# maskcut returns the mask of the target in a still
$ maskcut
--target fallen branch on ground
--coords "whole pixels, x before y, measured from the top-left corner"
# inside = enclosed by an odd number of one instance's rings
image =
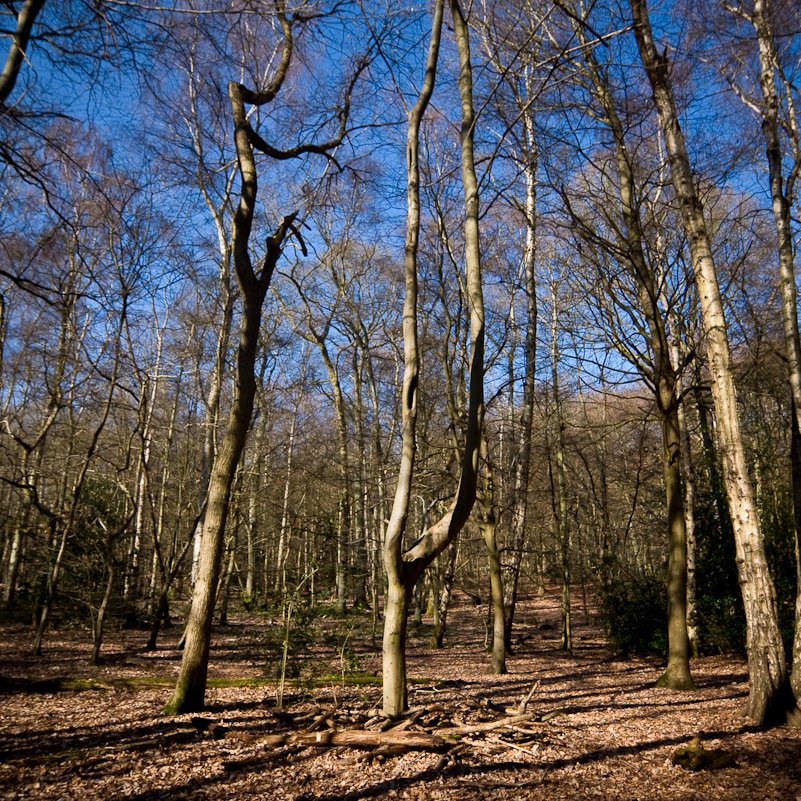
[[[354,748],[370,748],[390,746],[404,748],[408,750],[438,750],[448,745],[447,741],[437,735],[413,731],[386,731],[347,730],[341,731],[330,730],[312,733],[292,733],[262,736],[258,739],[259,743],[273,747],[288,745],[300,745],[314,747],[323,747],[346,746]]]

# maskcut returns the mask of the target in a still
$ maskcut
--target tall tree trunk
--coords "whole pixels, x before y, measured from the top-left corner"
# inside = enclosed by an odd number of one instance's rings
[[[382,668],[383,676],[383,709],[389,715],[397,714],[405,710],[407,698],[405,649],[409,584],[403,559],[403,541],[409,513],[416,444],[416,428],[419,373],[418,328],[418,288],[417,259],[420,222],[419,175],[419,129],[435,85],[444,4],[444,0],[435,0],[432,29],[423,85],[418,100],[409,114],[407,141],[407,234],[405,246],[405,292],[403,313],[404,371],[401,395],[402,421],[401,461],[393,506],[385,536],[384,559],[387,578]]]
[[[289,504],[292,474],[292,462],[297,414],[293,414],[287,446],[287,464],[282,506],[282,513],[279,531],[278,551],[275,568],[276,572],[274,586],[275,592],[286,592],[286,572],[285,567],[287,543]]]
[[[406,681],[405,648],[408,598],[417,579],[426,566],[456,538],[466,522],[475,501],[479,453],[483,426],[484,308],[480,263],[478,213],[478,186],[473,155],[473,130],[475,122],[472,99],[472,77],[468,28],[458,0],[449,0],[460,61],[459,85],[462,111],[461,139],[462,173],[465,201],[465,230],[466,280],[470,309],[471,348],[468,418],[461,473],[455,500],[446,514],[407,552],[403,553],[403,535],[408,512],[416,442],[415,431],[418,376],[417,328],[417,247],[420,220],[419,201],[418,135],[420,120],[430,98],[436,72],[444,0],[437,0],[423,90],[410,116],[407,151],[409,215],[406,249],[406,298],[404,304],[404,340],[405,368],[402,395],[403,421],[402,460],[391,519],[387,530],[385,555],[388,583],[383,650],[383,710],[388,715],[398,714],[406,708]]]
[[[570,593],[569,535],[568,529],[567,494],[564,461],[564,422],[562,412],[562,403],[559,390],[558,368],[559,364],[558,333],[558,304],[556,283],[552,289],[552,346],[551,357],[553,400],[554,406],[557,488],[555,511],[560,554],[560,560],[562,583],[562,629],[559,648],[572,654],[572,623]]]
[[[760,85],[765,105],[762,126],[769,169],[770,189],[777,237],[785,344],[794,419],[794,432],[801,429],[801,341],[799,333],[791,210],[795,184],[801,165],[801,150],[798,125],[793,105],[788,111],[790,136],[793,149],[793,164],[785,182],[782,167],[783,158],[779,119],[780,101],[776,86],[777,79],[781,79],[785,87],[790,86],[781,69],[772,26],[769,0],[755,0],[753,14],[750,19],[757,33],[760,68]],[[791,683],[796,698],[801,702],[801,566],[799,566],[797,589],[795,629]],[[794,446],[792,465],[794,486],[801,483],[801,458]],[[795,540],[797,553],[801,540],[801,530],[796,522]],[[801,512],[795,510],[795,521],[801,520]],[[801,499],[794,495],[794,507],[798,505]],[[787,98],[792,105],[792,98],[788,87]]]
[[[694,511],[695,487],[695,477],[684,401],[681,401],[677,410],[681,447],[681,467],[684,478],[684,509],[686,540],[686,625],[689,648],[692,655],[697,658],[699,654],[697,634],[696,557],[697,550]],[[676,375],[676,390],[681,398],[684,390],[682,376],[680,369],[681,357],[678,343],[680,335],[678,323],[675,323],[672,335],[671,356]]]
[[[737,561],[746,616],[749,672],[749,698],[746,712],[760,725],[784,722],[801,716],[791,693],[782,639],[778,628],[775,590],[768,569],[762,532],[747,468],[738,412],[726,324],[711,244],[691,169],[672,91],[666,55],[660,55],[654,43],[645,0],[629,0],[633,15],[634,30],[642,62],[654,92],[654,100],[660,119],[673,181],[691,254],[707,339],[712,385],[728,501],[735,537]]]
[[[493,631],[491,650],[491,673],[498,675],[506,674],[506,635],[501,564],[500,555],[496,538],[497,521],[499,512],[495,499],[493,472],[488,459],[488,449],[484,438],[483,453],[485,466],[483,491],[479,503],[479,528],[486,547],[488,555]]]
[[[363,362],[368,356],[366,352],[362,351],[362,360],[358,357],[359,349],[355,347],[353,352],[354,392],[355,397],[354,422],[356,446],[356,463],[353,475],[353,495],[352,504],[353,536],[351,542],[352,569],[354,580],[354,606],[358,609],[364,609],[367,603],[367,587],[368,569],[367,558],[365,504],[365,463],[366,453],[364,428],[363,383]]]
[[[286,237],[292,226],[295,214],[285,217],[273,235],[267,239],[267,251],[261,271],[257,274],[253,269],[249,252],[249,242],[258,187],[252,141],[254,135],[246,116],[245,103],[268,102],[233,81],[228,86],[235,128],[235,140],[241,180],[241,194],[234,218],[232,233],[232,247],[234,266],[243,300],[235,388],[225,433],[210,475],[197,574],[186,632],[182,661],[174,693],[164,710],[166,715],[202,710],[204,702],[212,621],[232,485],[243,450],[252,415],[256,388],[255,368],[263,302]],[[283,14],[279,14],[284,36],[284,49],[277,76],[273,79],[271,100],[280,87],[289,65],[292,49],[291,29]]]
[[[524,281],[523,288],[526,302],[525,335],[525,370],[514,465],[514,482],[510,528],[505,550],[506,554],[502,575],[506,647],[510,646],[518,591],[518,585],[525,540],[528,503],[528,491],[531,455],[531,444],[536,372],[537,324],[536,273],[537,243],[536,232],[537,171],[538,157],[534,137],[533,120],[527,99],[523,117],[526,152],[522,156],[526,187],[525,212],[526,240],[523,265]],[[527,95],[533,95],[529,72],[527,78]]]
[[[624,128],[608,85],[590,48],[585,56],[595,94],[603,110],[614,140],[618,177],[618,188],[625,227],[625,252],[629,273],[636,289],[639,306],[647,325],[646,339],[651,357],[650,371],[643,365],[638,366],[654,388],[662,436],[663,474],[665,488],[668,530],[668,665],[658,684],[673,689],[696,690],[690,673],[686,602],[686,527],[681,482],[681,442],[678,421],[678,403],[676,370],[672,364],[665,317],[660,307],[657,278],[646,255],[646,245],[637,202],[635,176],[626,145]],[[577,32],[583,45],[587,45],[582,28]]]

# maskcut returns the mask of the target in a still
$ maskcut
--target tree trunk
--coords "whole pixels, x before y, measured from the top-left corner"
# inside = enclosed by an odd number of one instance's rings
[[[241,196],[234,218],[232,233],[232,249],[235,270],[243,300],[234,394],[225,433],[210,475],[197,574],[186,632],[182,661],[174,693],[164,710],[165,715],[202,710],[204,702],[212,621],[232,485],[243,450],[252,415],[256,388],[255,369],[263,302],[286,237],[293,224],[295,215],[286,216],[274,234],[267,239],[267,251],[260,274],[255,273],[250,259],[249,242],[257,193],[257,175],[251,140],[254,136],[245,112],[245,103],[260,100],[239,84],[231,82],[228,87],[235,127],[235,138],[241,181]],[[291,29],[283,15],[279,14],[284,34],[284,51],[278,75],[273,82],[277,91],[288,68],[292,50]]]
[[[434,600],[437,609],[433,637],[431,643],[432,648],[439,649],[443,647],[445,631],[446,631],[448,614],[452,598],[453,584],[459,549],[459,542],[453,541],[448,546],[445,552],[445,558],[438,584],[439,591]]]
[[[243,287],[244,308],[242,318],[238,354],[237,381],[225,434],[213,466],[209,482],[197,572],[190,611],[185,633],[185,642],[179,675],[173,695],[164,710],[164,714],[179,714],[203,710],[208,664],[212,620],[216,596],[231,489],[244,445],[251,418],[255,393],[255,379],[254,368],[259,335],[261,309],[264,296],[260,286],[253,281]],[[243,184],[247,181],[243,173]]]
[[[650,372],[645,365],[638,365],[641,372],[653,386],[662,435],[663,477],[665,486],[668,529],[668,666],[657,685],[675,689],[691,690],[696,688],[690,674],[686,603],[686,533],[681,480],[681,443],[678,420],[677,376],[671,358],[665,317],[659,304],[659,293],[656,275],[646,255],[646,245],[636,195],[635,176],[626,145],[624,128],[611,93],[592,52],[588,50],[585,56],[597,98],[604,111],[613,136],[618,172],[618,188],[625,227],[625,254],[631,279],[635,287],[639,306],[648,326],[645,335],[651,357]],[[578,35],[585,46],[584,33],[581,29]]]
[[[728,501],[735,537],[736,555],[747,622],[747,641],[749,672],[749,697],[746,713],[760,725],[784,722],[798,712],[790,688],[783,645],[778,627],[775,590],[768,569],[761,526],[756,509],[743,446],[726,324],[711,244],[678,119],[669,76],[666,55],[659,55],[653,40],[645,0],[629,0],[634,20],[634,29],[642,61],[654,93],[654,100],[660,119],[672,176],[690,249],[706,333],[712,385]]]
[[[794,547],[796,564],[797,590],[795,612],[795,627],[792,652],[791,686],[797,700],[801,701],[801,430],[796,423],[797,417],[793,416],[791,452],[795,535]]]
[[[777,236],[785,343],[794,418],[793,441],[795,446],[796,431],[801,430],[801,341],[799,333],[792,222],[791,216],[794,187],[801,160],[799,149],[799,134],[793,108],[789,108],[792,144],[794,148],[794,164],[783,189],[782,148],[779,121],[780,102],[776,87],[777,70],[781,72],[770,15],[769,0],[755,0],[751,21],[757,33],[760,67],[760,84],[765,105],[762,126],[769,169],[770,189]],[[795,629],[791,683],[796,698],[801,701],[801,607],[801,564],[798,573]],[[797,553],[801,540],[801,530],[798,524],[801,514],[797,507],[801,500],[795,492],[794,499],[796,527],[795,536]],[[793,486],[801,482],[801,478],[797,475],[801,466],[796,447],[793,447]]]
[[[385,559],[388,581],[383,660],[384,671],[383,706],[385,714],[394,715],[404,711],[406,704],[405,645],[408,597],[417,579],[428,564],[454,540],[465,524],[475,501],[478,463],[483,424],[484,308],[480,263],[478,216],[478,188],[473,155],[473,129],[475,121],[472,100],[472,74],[467,24],[457,0],[449,0],[460,59],[459,85],[462,111],[461,146],[465,209],[465,247],[472,347],[470,358],[470,381],[467,429],[460,480],[455,499],[449,511],[405,555],[402,549],[409,502],[416,444],[415,429],[419,365],[417,347],[417,248],[420,216],[419,203],[418,135],[420,120],[430,98],[436,72],[444,0],[437,0],[424,87],[410,116],[407,150],[409,216],[405,254],[406,276],[406,296],[404,304],[404,342],[405,366],[402,396],[403,420],[402,460],[392,513],[386,536]]]
[[[292,473],[292,462],[297,414],[293,414],[287,446],[287,463],[282,506],[282,513],[279,532],[278,552],[276,562],[276,573],[274,587],[276,593],[286,591],[286,572],[285,567],[287,544],[288,518]]]
[[[684,475],[685,492],[684,497],[685,536],[686,542],[686,626],[689,649],[693,657],[699,657],[697,634],[696,561],[696,536],[694,510],[695,488],[695,476],[684,402],[682,400],[677,410],[681,448],[681,468]],[[681,358],[678,345],[679,334],[678,323],[674,327],[671,349],[672,362],[676,373],[676,390],[679,396],[683,395],[683,383],[680,368]]]
[[[11,542],[5,583],[3,593],[3,605],[7,613],[13,609],[22,551],[23,549],[23,538],[28,514],[27,509],[23,514],[23,518],[17,524],[14,529]]]
[[[689,641],[687,629],[687,550],[686,527],[681,481],[681,435],[676,401],[661,419],[663,447],[663,473],[665,486],[668,522],[668,575],[667,584],[668,606],[668,663],[665,672],[657,682],[658,686],[681,690],[697,690],[689,669]],[[675,400],[675,390],[671,394]]]
[[[107,543],[107,563],[108,577],[104,595],[99,608],[94,628],[93,645],[90,658],[90,665],[98,665],[104,630],[105,618],[113,587],[115,575],[113,560],[111,557],[111,543]]]
[[[488,459],[488,448],[485,438],[482,450],[485,464],[483,493],[479,503],[479,528],[488,553],[492,617],[493,624],[491,672],[496,675],[506,675],[506,632],[504,608],[504,600],[500,555],[496,539],[496,530],[499,511],[495,501],[495,487],[492,467]]]
[[[507,555],[502,573],[505,636],[507,649],[510,645],[518,590],[518,583],[525,541],[528,500],[528,491],[531,455],[531,442],[536,373],[537,327],[536,270],[537,244],[536,234],[537,166],[538,162],[531,109],[527,104],[523,116],[526,151],[523,155],[522,167],[525,175],[526,185],[525,213],[526,237],[523,268],[524,272],[524,292],[526,300],[525,367],[524,382],[514,463],[514,483],[510,529],[505,550]],[[534,94],[529,80],[527,84],[527,95]]]

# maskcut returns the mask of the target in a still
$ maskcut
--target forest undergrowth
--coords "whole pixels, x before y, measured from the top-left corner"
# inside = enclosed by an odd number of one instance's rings
[[[585,610],[580,592],[574,599],[574,654],[558,652],[560,600],[557,590],[522,601],[508,676],[490,676],[482,610],[458,593],[443,650],[429,648],[430,627],[410,628],[408,658],[410,714],[391,721],[381,716],[380,657],[373,645],[369,613],[337,618],[319,609],[304,619],[281,688],[275,646],[278,622],[262,614],[229,614],[230,625],[214,627],[206,710],[202,715],[162,716],[180,661],[178,626],[164,630],[158,651],[144,652],[147,631],[120,630],[109,634],[100,666],[88,666],[92,638],[80,630],[50,632],[41,659],[30,658],[31,630],[21,626],[0,626],[0,797],[7,799],[122,799],[274,799],[298,801],[381,798],[414,799],[622,799],[626,801],[726,799],[801,801],[801,731],[784,727],[761,731],[739,714],[748,694],[745,659],[714,655],[691,662],[698,692],[684,693],[654,687],[665,665],[661,659],[616,655],[607,644],[592,608]],[[734,764],[718,770],[689,771],[672,763],[673,754],[697,736],[705,749],[730,753]]]

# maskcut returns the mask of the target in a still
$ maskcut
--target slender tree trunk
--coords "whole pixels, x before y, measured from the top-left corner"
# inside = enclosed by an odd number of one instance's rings
[[[445,557],[438,583],[438,593],[434,600],[437,610],[433,637],[431,643],[431,648],[442,649],[444,642],[444,637],[447,626],[448,614],[452,598],[454,578],[459,551],[459,541],[453,541],[448,546],[445,552]]]
[[[297,415],[295,414],[292,419],[287,447],[287,462],[285,483],[283,496],[282,511],[279,533],[278,551],[276,563],[276,574],[274,588],[276,592],[285,592],[286,586],[285,556],[288,525],[289,503],[292,473],[292,461]]]
[[[107,546],[107,564],[108,576],[104,595],[95,621],[92,652],[90,658],[90,665],[98,665],[103,638],[105,619],[113,587],[115,576],[115,571],[111,551],[112,544],[108,541]]]
[[[228,550],[228,563],[221,589],[219,593],[220,621],[220,626],[225,626],[229,623],[227,618],[231,579],[236,565],[235,561],[237,540],[235,533],[233,539]]]
[[[634,30],[643,64],[654,93],[654,101],[659,114],[672,176],[691,253],[707,338],[709,359],[725,482],[736,543],[736,555],[746,616],[749,672],[749,698],[746,712],[760,725],[784,722],[799,715],[790,687],[782,639],[778,628],[775,590],[768,570],[762,531],[755,504],[743,446],[726,324],[713,254],[700,200],[697,194],[672,91],[666,56],[659,54],[654,43],[645,0],[629,0],[634,20]]]
[[[19,72],[27,56],[28,45],[34,23],[46,0],[26,0],[16,14],[16,23],[3,69],[0,75],[0,110],[6,106],[6,101],[14,89]]]
[[[538,160],[531,111],[527,106],[523,116],[526,151],[523,155],[523,168],[526,184],[525,214],[526,238],[523,267],[524,277],[524,291],[526,303],[525,356],[525,370],[514,465],[514,482],[510,530],[505,549],[506,557],[502,572],[505,636],[507,649],[510,645],[518,592],[518,584],[525,542],[528,502],[528,491],[531,455],[531,443],[536,371],[537,324],[536,273],[537,244],[536,231],[537,171]],[[527,81],[527,95],[533,94],[529,71]]]
[[[27,510],[23,513],[23,517],[15,526],[11,541],[5,583],[3,593],[3,604],[7,613],[13,609],[21,559],[21,554],[23,550],[23,539],[28,515]]]
[[[391,716],[405,710],[407,701],[405,648],[407,627],[408,582],[403,557],[403,541],[409,513],[413,472],[416,449],[416,427],[419,372],[417,297],[418,293],[417,258],[420,222],[419,177],[419,132],[422,119],[432,94],[435,83],[444,7],[444,0],[435,0],[432,28],[424,81],[418,100],[409,114],[407,141],[407,194],[408,212],[405,251],[405,293],[403,315],[404,359],[404,373],[401,393],[402,423],[401,461],[393,506],[385,537],[384,560],[387,577],[382,667],[383,677],[383,710]]]
[[[697,690],[689,670],[689,641],[687,627],[687,549],[686,525],[682,493],[680,465],[681,453],[681,436],[677,404],[675,402],[661,418],[663,449],[663,473],[665,486],[668,522],[668,577],[667,584],[668,606],[668,664],[665,672],[657,682],[658,686],[682,690]],[[675,398],[675,391],[670,394]]]
[[[459,85],[462,110],[461,142],[462,172],[465,200],[465,251],[472,345],[467,429],[461,474],[455,500],[447,513],[405,554],[402,549],[409,502],[416,444],[415,429],[418,378],[417,327],[417,247],[420,219],[419,200],[418,137],[420,120],[430,98],[435,78],[444,0],[438,0],[435,5],[434,22],[423,90],[410,116],[407,152],[409,215],[406,250],[406,297],[404,305],[404,340],[405,368],[402,395],[403,421],[402,460],[391,519],[387,530],[385,555],[388,583],[383,650],[383,709],[386,714],[393,715],[403,711],[406,705],[405,645],[408,597],[420,573],[456,538],[466,522],[475,501],[478,464],[483,424],[484,308],[480,263],[478,216],[478,188],[473,155],[473,129],[475,122],[472,100],[472,78],[468,28],[458,0],[449,0],[460,59]]]
[[[488,553],[493,631],[491,650],[491,673],[498,675],[506,674],[506,634],[500,553],[497,544],[496,535],[498,512],[494,495],[494,481],[492,468],[488,460],[488,450],[485,438],[483,449],[485,467],[483,492],[479,504],[479,516],[478,525]]]
[[[556,519],[559,543],[562,580],[562,630],[559,648],[572,654],[572,623],[570,593],[569,537],[568,529],[567,494],[564,461],[564,422],[562,414],[562,403],[559,390],[558,368],[559,364],[557,317],[558,306],[556,286],[554,283],[552,297],[552,378],[554,407],[557,485],[557,511]]]
[[[635,176],[626,146],[624,129],[611,93],[592,52],[588,48],[586,61],[597,98],[604,112],[614,139],[622,214],[625,225],[626,253],[630,274],[637,291],[639,306],[647,324],[646,338],[651,356],[650,380],[654,387],[662,435],[663,468],[668,526],[668,665],[658,684],[675,689],[692,690],[696,687],[690,675],[686,604],[686,532],[680,470],[681,464],[681,443],[678,424],[678,398],[676,390],[676,374],[671,358],[665,318],[658,301],[659,292],[655,273],[646,256],[645,238],[636,199]],[[583,45],[587,45],[582,28],[578,33]]]
[[[794,414],[792,422],[792,436],[791,451],[795,533],[794,544],[796,567],[797,589],[795,612],[795,627],[792,652],[791,686],[797,700],[801,700],[801,431],[797,424],[797,418]]]
[[[681,467],[684,477],[684,509],[686,540],[686,622],[688,644],[692,656],[697,658],[699,654],[697,632],[696,563],[696,554],[697,550],[694,511],[695,487],[695,476],[684,402],[682,400],[677,409],[681,448]],[[672,360],[676,375],[676,390],[681,397],[684,390],[681,372],[679,372],[681,358],[678,345],[679,334],[678,325],[676,323],[671,348]]]
[[[364,410],[362,392],[363,383],[362,372],[362,362],[367,356],[365,351],[362,359],[358,358],[358,349],[354,348],[353,361],[355,401],[354,420],[356,447],[356,464],[353,476],[353,497],[352,501],[353,535],[351,542],[351,553],[353,558],[354,592],[354,604],[357,609],[364,609],[367,603],[367,589],[366,585],[368,574],[366,538],[366,521],[364,511],[366,446],[364,432]]]
[[[351,479],[349,463],[347,417],[344,398],[337,368],[329,354],[325,340],[325,334],[314,336],[326,368],[334,400],[337,422],[339,449],[339,468],[341,484],[337,530],[335,579],[336,583],[336,609],[339,614],[345,614],[348,590],[347,579],[347,569],[351,523],[352,501]]]

